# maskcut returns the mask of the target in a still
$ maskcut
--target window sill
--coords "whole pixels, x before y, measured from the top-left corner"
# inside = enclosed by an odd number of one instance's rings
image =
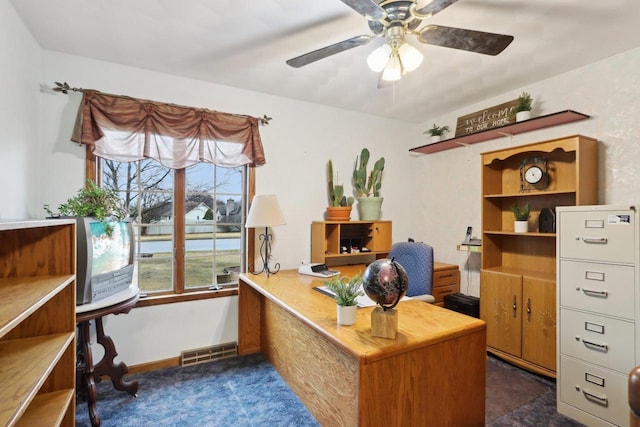
[[[232,284],[230,285],[223,285],[223,289],[219,290],[210,290],[193,292],[189,292],[181,294],[171,294],[152,296],[141,296],[135,306],[135,308],[166,304],[199,300],[234,296],[238,294],[238,284]]]

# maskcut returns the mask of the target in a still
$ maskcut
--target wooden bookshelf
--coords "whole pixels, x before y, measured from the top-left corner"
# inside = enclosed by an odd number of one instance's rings
[[[43,221],[0,221],[0,288],[0,341],[0,425],[58,425],[71,427],[75,425],[75,249],[76,239],[75,220],[47,220]]]

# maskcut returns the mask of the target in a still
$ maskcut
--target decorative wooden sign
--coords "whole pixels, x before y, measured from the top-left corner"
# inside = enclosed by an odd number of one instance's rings
[[[458,118],[456,128],[455,137],[459,137],[477,132],[515,123],[515,110],[518,100],[516,99],[511,101],[472,113]]]

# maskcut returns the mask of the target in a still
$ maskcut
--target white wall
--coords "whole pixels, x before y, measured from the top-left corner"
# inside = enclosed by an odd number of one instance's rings
[[[32,160],[38,156],[33,154],[37,149],[39,99],[38,95],[39,89],[38,83],[41,70],[41,51],[37,44],[7,0],[0,0],[0,51],[2,55],[0,62],[0,79],[2,90],[0,98],[0,128],[3,134],[0,143],[0,219],[18,219],[27,217],[28,198],[39,182]]]
[[[415,222],[416,237],[434,245],[436,259],[461,265],[461,288],[463,292],[479,296],[479,277],[480,255],[456,251],[456,245],[462,241],[467,225],[473,226],[475,234],[480,237],[481,216],[480,191],[480,153],[497,149],[577,134],[589,136],[599,140],[599,204],[621,204],[640,203],[640,127],[638,123],[640,115],[640,78],[638,72],[640,68],[640,49],[635,49],[599,62],[535,84],[438,117],[426,118],[419,131],[427,130],[434,122],[455,129],[457,117],[514,99],[524,90],[534,97],[534,116],[570,109],[592,116],[587,120],[559,126],[475,144],[417,158],[412,166],[416,177],[423,187],[418,209],[425,216],[425,220]],[[425,145],[427,141],[425,136],[413,146]],[[470,269],[465,263],[470,260]]]

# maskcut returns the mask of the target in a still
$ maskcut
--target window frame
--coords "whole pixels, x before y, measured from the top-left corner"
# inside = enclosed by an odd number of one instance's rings
[[[238,285],[234,284],[222,285],[223,290],[212,290],[186,291],[184,263],[176,263],[174,270],[174,286],[172,290],[156,295],[149,295],[139,299],[134,307],[143,307],[173,303],[233,296],[238,294]],[[92,180],[101,186],[101,178],[102,174],[100,169],[101,161],[93,154],[89,145],[86,146],[85,166],[86,180]],[[241,242],[242,247],[246,248],[244,264],[248,271],[252,271],[255,260],[255,232],[254,228],[247,228],[245,235],[246,241]],[[186,178],[186,169],[177,169],[175,175],[174,182],[178,183],[179,191],[175,196],[174,212],[184,212],[185,203],[184,190],[184,185]],[[247,202],[246,207],[247,211],[255,193],[255,168],[247,167]],[[174,216],[176,235],[174,239],[185,238],[184,230],[185,216]],[[176,252],[174,259],[183,259],[185,254],[185,245],[177,245]]]

